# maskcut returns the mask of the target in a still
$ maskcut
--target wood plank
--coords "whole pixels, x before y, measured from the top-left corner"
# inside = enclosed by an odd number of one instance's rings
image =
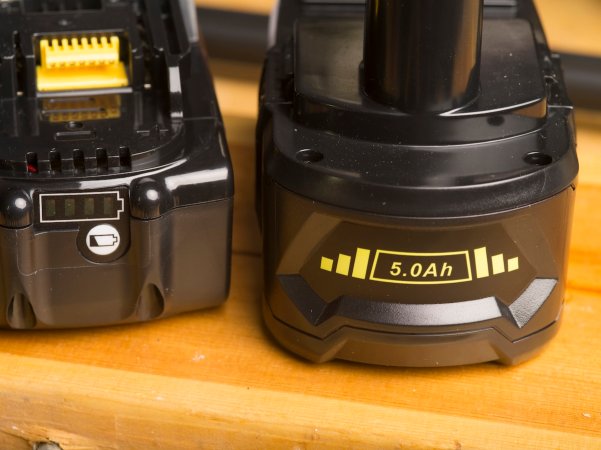
[[[553,50],[588,54],[597,56],[601,56],[601,19],[601,2],[594,0],[573,0],[567,3],[563,0],[535,0],[550,45]]]
[[[493,364],[444,369],[403,369],[366,366],[341,362],[319,365],[304,362],[282,351],[267,337],[259,319],[260,263],[255,256],[235,256],[233,293],[225,307],[137,326],[36,333],[0,332],[0,431],[0,443],[5,435],[33,440],[47,436],[65,448],[152,448],[170,448],[179,436],[190,436],[179,448],[196,448],[201,441],[209,448],[219,448],[219,442],[229,442],[235,447],[251,441],[250,447],[308,444],[318,437],[325,447],[390,447],[404,443],[410,448],[452,448],[457,442],[468,447],[539,448],[561,443],[562,448],[593,448],[601,445],[601,353],[582,349],[597,349],[601,344],[596,318],[601,314],[599,295],[570,290],[561,332],[539,358],[511,369]]]
[[[479,448],[534,449],[559,447],[567,449],[595,448],[601,445],[601,439],[587,434],[541,428],[535,421],[506,423],[493,416],[489,419],[445,415],[430,411],[397,408],[392,405],[375,405],[311,394],[294,394],[252,387],[240,388],[202,380],[194,381],[151,375],[142,375],[67,363],[56,364],[53,371],[40,381],[35,375],[46,368],[39,360],[25,357],[9,358],[0,354],[0,364],[7,367],[6,373],[11,381],[2,397],[2,405],[11,411],[0,427],[0,439],[5,436],[22,441],[22,446],[12,448],[28,448],[26,443],[46,439],[61,443],[64,450],[87,449],[139,449],[308,448],[357,448],[458,449]],[[63,380],[75,373],[90,382],[65,385]],[[25,410],[18,392],[25,393],[34,408]],[[76,425],[72,421],[75,412],[78,419]]]
[[[197,5],[197,6],[215,8],[258,14],[269,14],[275,4],[275,0],[255,0],[251,1],[245,0],[195,0]]]

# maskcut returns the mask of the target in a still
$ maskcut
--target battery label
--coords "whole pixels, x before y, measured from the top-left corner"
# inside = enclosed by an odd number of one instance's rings
[[[508,272],[513,272],[519,270],[519,257],[506,258],[504,254],[497,254],[489,256],[486,246],[474,249],[449,252],[431,253],[407,252],[378,249],[374,251],[363,248],[357,248],[354,255],[341,253],[335,258],[321,257],[320,269],[329,272],[334,272],[338,275],[384,283],[409,284],[421,284],[426,285],[470,282],[475,278],[486,278]]]
[[[409,253],[377,250],[371,273],[370,280],[390,283],[413,284],[438,284],[467,282],[472,280],[472,273],[468,251],[443,253]]]

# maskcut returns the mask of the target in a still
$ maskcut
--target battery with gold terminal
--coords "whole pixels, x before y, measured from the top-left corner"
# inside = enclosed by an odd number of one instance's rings
[[[189,0],[9,0],[0,2],[0,246],[2,278],[0,282],[0,328],[27,329],[82,327],[145,321],[221,304],[227,296],[229,284],[233,178],[223,126],[194,15],[194,3]]]

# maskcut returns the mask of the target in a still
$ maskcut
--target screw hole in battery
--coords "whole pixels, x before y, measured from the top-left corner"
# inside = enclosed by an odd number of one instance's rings
[[[324,156],[321,152],[315,150],[309,149],[304,149],[296,152],[296,158],[300,161],[306,163],[314,163],[318,162],[322,160]]]
[[[532,165],[540,166],[544,166],[550,164],[553,160],[551,156],[547,154],[540,152],[530,152],[524,156],[525,162]]]
[[[500,126],[504,124],[505,123],[505,119],[504,117],[499,115],[494,115],[496,116],[492,116],[487,119],[487,123],[492,126]]]

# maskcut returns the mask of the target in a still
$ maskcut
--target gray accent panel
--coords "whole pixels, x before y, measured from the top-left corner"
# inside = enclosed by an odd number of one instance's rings
[[[337,314],[356,320],[371,320],[370,316],[384,324],[410,326],[440,326],[472,323],[499,318],[502,315],[495,297],[489,297],[481,299],[455,303],[429,304],[402,304],[379,302],[369,302],[369,308],[360,308],[354,307],[359,301],[348,297],[343,297],[333,303],[337,303]]]
[[[550,295],[557,283],[556,279],[535,279],[517,299],[508,308],[515,322],[519,328],[523,328],[531,319],[542,306],[545,301]]]
[[[330,303],[323,301],[300,275],[280,275],[279,279],[283,289],[310,323],[317,326],[335,316],[373,323],[404,326],[445,326],[479,322],[506,317],[513,321],[519,328],[523,328],[540,309],[551,293],[558,282],[554,279],[535,279],[509,308],[493,297],[450,303],[426,304],[414,304],[392,303],[364,300],[342,295]]]

